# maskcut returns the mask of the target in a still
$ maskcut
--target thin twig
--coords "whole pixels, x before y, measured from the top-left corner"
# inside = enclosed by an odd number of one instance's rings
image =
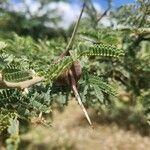
[[[78,20],[76,24],[73,32],[68,44],[66,50],[67,52],[72,48],[75,38],[79,25],[80,21],[84,11],[85,5],[85,3],[84,3],[80,14]]]
[[[72,35],[66,48],[65,52],[62,53],[57,59],[53,61],[53,64],[55,64],[59,62],[63,57],[69,54],[69,50],[72,48],[75,38],[79,25],[80,21],[84,11],[85,5],[85,3],[84,3],[80,14],[76,24],[73,31]]]
[[[105,16],[106,16],[108,12],[111,8],[111,6],[112,0],[108,0],[108,8],[103,12],[104,13],[100,15],[97,19],[97,23]]]

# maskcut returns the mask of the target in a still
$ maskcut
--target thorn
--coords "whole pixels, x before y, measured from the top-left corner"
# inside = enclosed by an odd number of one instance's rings
[[[92,124],[91,120],[83,104],[78,92],[76,86],[74,85],[73,84],[72,88],[76,98],[77,99],[80,106],[81,106],[81,110],[82,109],[89,124],[92,128],[94,128]]]
[[[40,112],[38,118],[42,118],[42,114],[44,113]]]
[[[77,89],[76,82],[76,81],[73,74],[72,70],[70,70],[68,75],[70,79],[70,84],[76,98],[82,110],[83,111],[86,118],[89,124],[92,128],[94,128],[92,124],[91,120],[83,104]]]
[[[90,126],[93,128],[93,126],[90,118],[83,104],[77,89],[76,82],[73,74],[71,70],[69,71],[70,83],[70,84],[74,93],[75,96],[81,108],[84,113],[87,120]]]
[[[23,89],[23,90],[22,94],[25,95],[27,95],[29,92],[28,88],[27,88]]]

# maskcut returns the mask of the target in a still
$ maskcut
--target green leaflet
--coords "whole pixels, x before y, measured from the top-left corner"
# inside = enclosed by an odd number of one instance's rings
[[[0,112],[0,133],[6,129],[7,129],[10,124],[9,119],[12,118],[13,118],[17,115],[15,113],[7,111],[3,109],[1,109]]]
[[[1,41],[0,42],[0,50],[4,50],[2,49],[6,48],[7,44],[5,42]]]
[[[89,85],[85,85],[84,88],[84,90],[81,96],[82,96],[81,99],[82,97],[82,102],[86,102],[86,96],[88,93]]]
[[[50,78],[50,80],[53,80],[60,76],[63,72],[70,68],[73,62],[73,60],[71,56],[65,56],[61,61],[56,64],[50,66],[50,68],[47,72],[47,78]]]
[[[7,150],[17,150],[20,142],[19,131],[19,122],[16,118],[14,119],[10,118],[9,120],[10,124],[8,128],[8,132],[10,135],[10,136],[6,141]]]
[[[94,85],[94,86],[97,85],[100,89],[102,91],[105,93],[110,94],[108,95],[116,96],[117,94],[115,89],[111,86],[105,82],[99,77],[93,76],[90,75],[88,81],[89,79],[89,84]]]
[[[13,56],[8,54],[2,53],[0,53],[0,70],[4,69],[13,59]]]
[[[85,44],[79,44],[78,49],[78,55],[81,56],[87,55],[88,56],[97,56],[112,57],[118,57],[116,58],[123,56],[124,56],[124,51],[121,49],[117,48],[113,46],[101,44],[95,44],[91,45]]]
[[[100,87],[98,85],[94,85],[93,83],[94,92],[95,90],[95,95],[101,104],[102,102],[103,104],[104,97]]]
[[[7,73],[3,75],[4,79],[7,81],[14,82],[19,82],[27,80],[32,79],[32,77],[29,72],[30,71],[19,71],[17,72],[11,73]]]
[[[92,105],[92,103],[97,101],[98,102],[101,104],[104,104],[105,103],[105,99],[104,99],[106,95],[103,94],[105,93],[112,96],[117,96],[117,92],[116,92],[115,88],[114,88],[109,84],[104,81],[103,80],[103,79],[97,76],[86,74],[83,78],[83,82],[82,79],[80,83],[82,92],[81,94],[83,102],[86,102],[88,100]],[[106,100],[108,100],[107,98],[106,96]]]
[[[24,70],[24,68],[22,68],[22,66],[14,64],[10,64],[12,65],[7,65],[2,71],[3,76],[4,80],[11,82],[18,82],[27,80],[32,79],[31,72],[27,70]]]
[[[93,40],[97,40],[99,38],[99,34],[94,30],[90,30],[84,29],[86,30],[80,31],[79,35],[80,34],[83,36],[88,37],[92,40],[93,38]]]
[[[17,72],[23,70],[23,67],[19,65],[15,64],[10,64],[4,67],[6,68],[3,69],[3,73],[10,73]]]
[[[12,112],[12,108],[15,108],[17,103],[18,105],[19,103],[19,101],[22,100],[22,96],[21,92],[15,89],[1,89],[0,92],[0,107],[6,109],[11,110]]]

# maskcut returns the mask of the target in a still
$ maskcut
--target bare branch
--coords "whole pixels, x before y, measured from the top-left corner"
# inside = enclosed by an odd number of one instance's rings
[[[53,61],[53,64],[58,63],[64,56],[69,54],[69,50],[72,48],[75,38],[75,36],[77,32],[81,18],[83,14],[85,6],[85,3],[84,3],[80,14],[76,24],[74,28],[74,30],[68,44],[66,48],[65,52],[62,53],[57,59]]]
[[[73,32],[69,42],[66,49],[67,53],[68,53],[68,51],[72,48],[75,38],[79,25],[82,15],[84,11],[85,5],[85,3],[84,3],[80,14],[78,20],[76,24]]]
[[[100,15],[97,19],[97,23],[105,16],[106,16],[108,12],[111,8],[111,6],[112,0],[108,0],[108,8],[103,12],[104,13]]]

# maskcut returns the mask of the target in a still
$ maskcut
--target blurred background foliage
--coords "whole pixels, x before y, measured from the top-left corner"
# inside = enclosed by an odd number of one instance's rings
[[[77,36],[75,43],[74,49],[78,48],[78,42],[82,42],[98,44],[108,44],[124,49],[125,55],[122,59],[110,59],[106,57],[102,58],[95,56],[89,58],[83,57],[80,61],[82,68],[84,65],[83,74],[78,85],[79,91],[84,104],[87,108],[92,107],[92,111],[91,115],[93,120],[98,123],[107,122],[107,123],[114,122],[121,126],[125,126],[130,129],[131,125],[143,135],[149,136],[150,132],[149,124],[150,118],[150,0],[136,0],[135,3],[122,6],[116,9],[111,9],[111,0],[108,0],[108,6],[104,12],[98,12],[91,0],[87,0],[86,3],[85,17],[81,21]],[[15,55],[15,63],[21,62],[21,67],[23,66],[26,70],[33,68],[38,72],[42,74],[51,63],[65,48],[74,27],[74,22],[67,30],[58,26],[62,19],[61,16],[57,14],[57,9],[46,9],[48,4],[53,1],[57,2],[60,0],[38,0],[40,6],[37,12],[33,14],[26,2],[22,0],[25,10],[23,11],[14,11],[11,7],[10,1],[6,0],[0,0],[0,41],[4,42],[8,45],[3,50],[1,42],[0,51],[5,52],[10,56],[3,56],[1,52],[1,60],[5,57],[8,65],[12,60]],[[15,145],[14,139],[14,133],[17,138],[16,146],[19,142],[18,131],[17,126],[19,124],[14,122],[17,115],[13,110],[21,111],[18,117],[20,120],[20,116],[29,117],[35,125],[39,123],[34,116],[38,117],[40,111],[45,112],[44,117],[48,119],[48,123],[42,120],[42,123],[49,126],[52,119],[52,110],[58,109],[57,110],[62,111],[68,103],[68,96],[71,100],[71,95],[63,91],[65,87],[53,89],[51,83],[44,84],[39,84],[30,89],[28,94],[28,98],[21,93],[15,90],[12,93],[0,91],[1,120],[0,127],[4,127],[0,131],[2,131],[1,138],[3,142],[8,136],[6,132],[10,135],[6,142],[9,147]],[[69,139],[64,137],[63,142],[58,142],[59,138],[56,137],[51,144],[51,149],[74,149],[74,144],[68,143]],[[96,82],[102,80],[110,85],[109,95],[107,93],[104,87],[104,92],[98,87],[91,84],[88,87],[87,83],[94,81],[90,79],[91,75],[98,76],[100,79],[95,79]],[[35,131],[28,130],[31,126],[28,121],[24,121],[21,117],[21,124],[24,126],[19,130],[22,134],[28,131],[32,133]],[[108,26],[103,25],[101,20],[107,16],[110,25]],[[111,88],[115,89],[117,93],[115,96],[111,95]],[[53,90],[58,92],[53,94],[53,98],[49,95]],[[5,108],[11,110],[6,116]],[[15,133],[10,130],[13,125],[16,132]],[[13,106],[7,105],[7,98],[12,105]],[[61,144],[55,147],[55,142]],[[48,117],[47,113],[51,113],[51,117]],[[8,132],[5,130],[9,125]],[[33,148],[30,140],[29,145]],[[21,100],[20,109],[18,106]],[[102,85],[108,89],[109,89],[106,85]],[[51,105],[54,100],[54,105]],[[28,108],[30,104],[31,108]]]
[[[29,35],[33,37],[35,39],[48,37],[49,38],[62,36],[60,35],[66,33],[61,29],[56,28],[58,24],[61,20],[61,16],[57,14],[57,9],[52,9],[54,8],[49,9],[48,6],[49,3],[55,2],[59,2],[59,0],[39,0],[35,1],[38,5],[39,6],[37,10],[34,13],[32,10],[31,6],[24,0],[22,0],[18,2],[21,2],[23,6],[22,10],[16,11],[10,6],[12,5],[11,1],[7,1],[1,2],[1,30],[7,32],[12,32],[12,31],[20,35]]]

